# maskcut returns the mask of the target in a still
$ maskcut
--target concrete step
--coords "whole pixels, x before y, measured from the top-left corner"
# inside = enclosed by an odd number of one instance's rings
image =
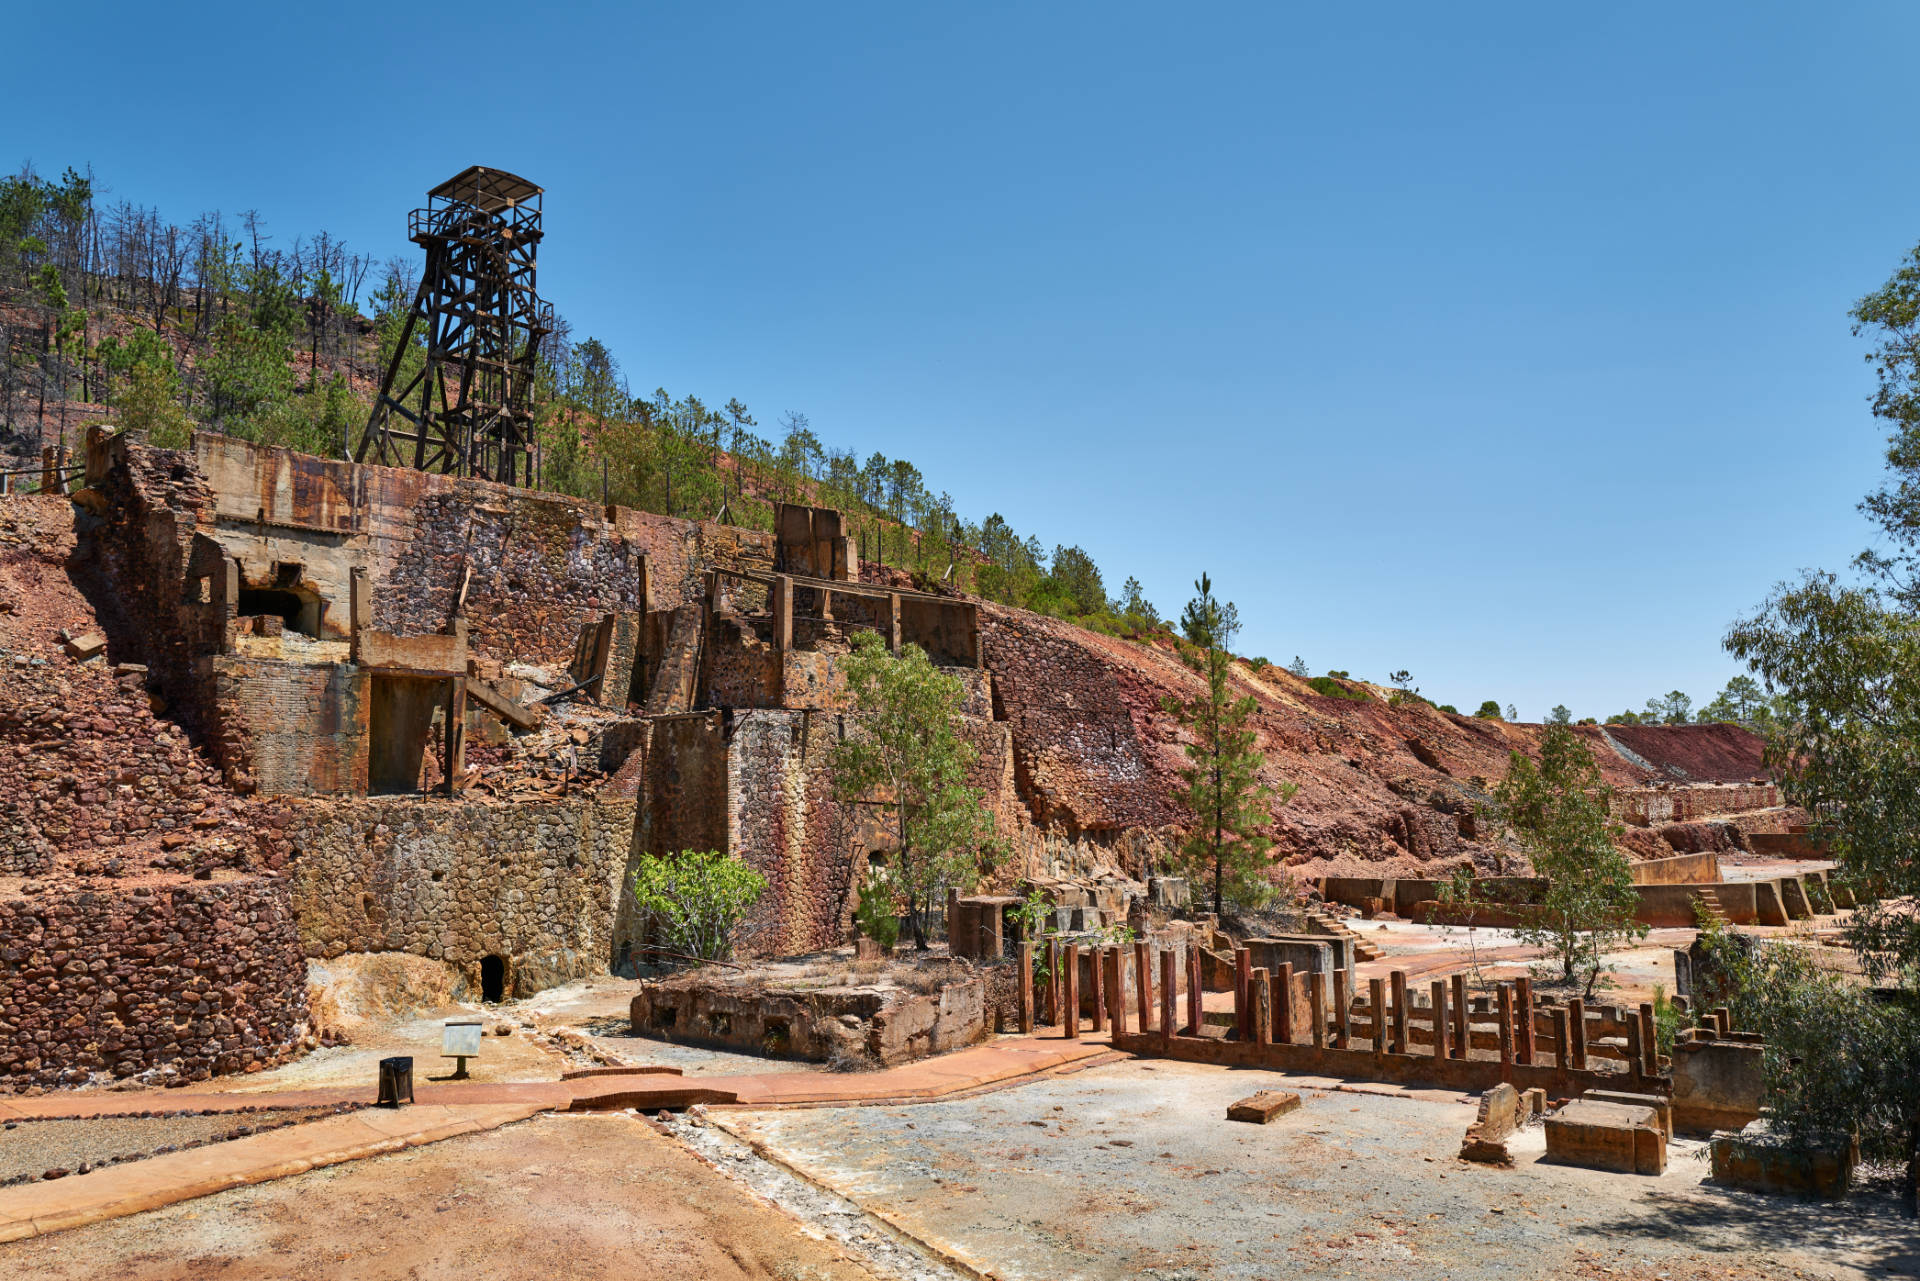
[[[1716,890],[1711,887],[1707,887],[1700,890],[1697,896],[1699,902],[1708,917],[1722,927],[1731,926],[1732,922],[1726,913]]]

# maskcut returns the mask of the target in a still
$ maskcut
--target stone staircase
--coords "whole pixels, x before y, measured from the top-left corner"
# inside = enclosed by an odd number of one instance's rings
[[[1705,916],[1721,927],[1730,927],[1732,923],[1724,908],[1716,889],[1711,886],[1704,886],[1697,892],[1696,901]]]
[[[1356,963],[1380,959],[1384,954],[1381,950],[1340,920],[1319,909],[1307,908],[1305,915],[1319,931],[1351,940]]]

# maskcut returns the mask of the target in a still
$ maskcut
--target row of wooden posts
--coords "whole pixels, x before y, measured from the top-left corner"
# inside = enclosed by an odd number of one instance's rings
[[[1203,1025],[1201,948],[1187,945],[1184,992],[1179,991],[1177,952],[1136,941],[1131,947],[1097,946],[1088,950],[1093,959],[1090,1030],[1129,1034],[1125,982],[1129,960],[1136,980],[1132,1031],[1140,1035],[1198,1036]],[[1504,1064],[1545,1065],[1549,1057],[1562,1069],[1587,1070],[1590,1057],[1623,1057],[1646,1076],[1658,1071],[1653,1005],[1644,1002],[1624,1019],[1625,1051],[1589,1044],[1587,1010],[1579,998],[1551,1008],[1551,1040],[1537,1036],[1531,979],[1523,977],[1496,986],[1494,1034],[1483,1039]],[[1347,969],[1333,970],[1331,1019],[1319,974],[1307,981],[1308,1029],[1305,1041],[1295,1040],[1294,966],[1285,962],[1274,972],[1252,966],[1249,948],[1235,952],[1234,1023],[1239,1039],[1262,1045],[1310,1044],[1317,1049],[1351,1049],[1356,1038]],[[1425,1053],[1437,1058],[1469,1059],[1475,1027],[1463,973],[1431,981],[1429,1005],[1413,1004],[1405,971],[1393,970],[1386,979],[1369,978],[1364,1036],[1375,1055],[1408,1054],[1411,1046],[1425,1041]],[[1048,986],[1037,995],[1033,981],[1035,944],[1020,946],[1020,1031],[1032,1033],[1037,996],[1044,996],[1053,1019],[1070,1039],[1080,1036],[1079,945],[1048,941]],[[1159,978],[1155,985],[1153,955],[1157,950]]]
[[[63,446],[43,446],[41,467],[0,471],[0,497],[15,493],[63,494],[67,492],[68,480],[85,470],[84,464],[71,464],[69,447]],[[37,490],[26,487],[36,477],[39,482]]]

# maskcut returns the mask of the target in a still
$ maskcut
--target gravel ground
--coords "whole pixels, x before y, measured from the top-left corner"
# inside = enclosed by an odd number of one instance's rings
[[[846,1198],[801,1177],[755,1152],[747,1142],[704,1121],[702,1108],[689,1115],[670,1117],[663,1126],[725,1175],[794,1216],[860,1259],[876,1276],[904,1281],[967,1281],[967,1276],[930,1255],[919,1243],[894,1230]]]
[[[97,1167],[115,1159],[150,1155],[163,1146],[181,1147],[191,1143],[225,1139],[244,1127],[249,1133],[333,1114],[330,1108],[272,1109],[243,1114],[185,1115],[36,1120],[13,1123],[0,1133],[0,1180],[61,1169],[77,1172],[84,1163]]]
[[[1521,1135],[1512,1171],[1459,1162],[1456,1154],[1473,1106],[1314,1088],[1273,1073],[1135,1060],[972,1098],[919,1106],[750,1112],[714,1109],[711,1118],[861,1206],[885,1211],[900,1228],[952,1256],[983,1262],[1008,1281],[1139,1277],[1253,1281],[1271,1277],[1528,1278],[1617,1274],[1679,1281],[1734,1277],[1861,1278],[1920,1273],[1920,1236],[1882,1188],[1835,1206],[1759,1197],[1707,1184],[1708,1167],[1676,1144],[1665,1176],[1641,1178],[1545,1164],[1540,1130]],[[1226,1105],[1264,1088],[1301,1091],[1303,1107],[1263,1128],[1224,1121]]]

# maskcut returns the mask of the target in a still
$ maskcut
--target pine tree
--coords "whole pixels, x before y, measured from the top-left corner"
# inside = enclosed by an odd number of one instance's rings
[[[1221,914],[1229,889],[1237,900],[1255,905],[1272,891],[1265,877],[1270,840],[1259,829],[1272,820],[1268,803],[1276,793],[1256,777],[1263,760],[1250,721],[1258,705],[1252,696],[1234,697],[1229,685],[1230,641],[1239,628],[1236,608],[1215,598],[1209,577],[1203,574],[1182,616],[1183,658],[1206,681],[1205,691],[1189,701],[1166,697],[1162,705],[1194,738],[1184,746],[1189,765],[1180,771],[1176,800],[1192,812],[1196,822],[1180,848],[1180,859],[1190,874],[1211,878],[1214,913]],[[1279,800],[1283,805],[1297,790],[1294,784],[1282,783]]]

